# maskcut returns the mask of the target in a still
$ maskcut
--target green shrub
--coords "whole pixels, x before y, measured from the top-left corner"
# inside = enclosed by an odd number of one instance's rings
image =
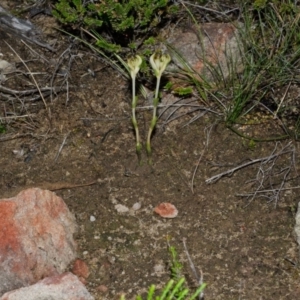
[[[170,4],[169,0],[121,0],[117,1],[113,0],[99,1],[100,0],[90,1],[85,4],[80,0],[59,0],[55,5],[53,15],[62,23],[70,26],[74,29],[84,28],[89,31],[97,30],[97,33],[104,33],[106,36],[104,43],[97,45],[109,51],[115,51],[122,48],[111,47],[109,44],[116,44],[125,47],[134,45],[134,41],[140,38],[144,38],[150,33],[154,31],[164,18],[169,16],[172,12],[176,11],[176,6]]]

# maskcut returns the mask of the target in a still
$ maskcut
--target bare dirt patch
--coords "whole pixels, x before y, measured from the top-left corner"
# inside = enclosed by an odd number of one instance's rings
[[[0,43],[1,51],[5,60],[16,63],[17,71],[7,75],[6,81],[1,85],[16,90],[36,89],[24,66],[7,45],[5,41],[20,55],[36,78],[40,87],[62,86],[63,92],[53,91],[52,98],[45,93],[47,108],[41,99],[34,99],[36,92],[29,95],[11,95],[8,99],[0,97],[1,119],[7,131],[0,135],[0,193],[1,197],[14,195],[20,190],[32,186],[54,189],[63,198],[76,217],[80,229],[77,236],[79,256],[88,263],[91,273],[86,286],[96,299],[118,299],[121,292],[125,292],[129,300],[137,293],[145,292],[147,287],[153,283],[161,287],[170,277],[167,238],[171,237],[170,243],[178,249],[191,288],[196,286],[182,246],[182,237],[187,238],[187,244],[195,265],[203,271],[204,279],[208,284],[204,299],[296,299],[300,297],[299,280],[299,270],[292,262],[298,262],[298,252],[292,233],[294,224],[295,208],[299,200],[297,189],[282,191],[276,210],[273,202],[268,203],[268,199],[254,199],[250,204],[235,194],[255,189],[252,183],[245,184],[257,175],[258,168],[256,164],[240,170],[210,185],[204,183],[209,177],[238,165],[248,160],[268,156],[274,151],[275,143],[258,143],[253,147],[211,116],[206,115],[188,126],[182,127],[192,116],[183,117],[176,125],[171,123],[163,130],[157,130],[153,138],[153,166],[146,165],[146,156],[142,165],[138,165],[134,142],[134,135],[130,120],[130,84],[94,54],[56,33],[49,31],[49,39],[57,38],[56,53],[50,53],[31,44],[30,47],[4,33]],[[172,202],[179,211],[178,217],[171,220],[162,219],[153,213],[154,206],[162,202]],[[138,118],[143,138],[147,132],[150,116],[148,112],[140,111]],[[281,170],[290,164],[289,158],[283,156],[277,160],[273,170]],[[299,186],[299,179],[293,169],[287,187]],[[115,204],[121,204],[131,209],[127,212],[118,214]],[[40,16],[35,22],[45,24],[52,22],[50,17]],[[202,157],[194,178],[193,193],[191,187],[193,173],[203,152]],[[141,203],[141,209],[135,211],[130,208],[137,202]],[[284,147],[288,142],[282,142],[277,149]],[[104,285],[109,289],[107,293],[102,292]],[[207,146],[207,132],[210,128],[209,141]],[[297,153],[299,144],[292,145]],[[95,221],[91,222],[91,216],[95,217]]]

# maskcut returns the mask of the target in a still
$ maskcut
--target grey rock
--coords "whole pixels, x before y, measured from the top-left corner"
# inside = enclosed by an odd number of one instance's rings
[[[46,278],[40,281],[33,285],[26,287],[21,288],[4,294],[0,299],[1,300],[22,300],[26,299],[31,300],[94,300],[94,297],[89,293],[85,287],[79,280],[76,276],[71,273],[66,273],[54,276]]]
[[[14,16],[4,8],[0,4],[0,26],[5,32],[9,32],[19,38],[24,39],[30,42],[54,52],[56,50],[48,44],[42,41],[41,38],[42,34],[41,31],[36,28],[29,20],[25,20],[18,18]]]

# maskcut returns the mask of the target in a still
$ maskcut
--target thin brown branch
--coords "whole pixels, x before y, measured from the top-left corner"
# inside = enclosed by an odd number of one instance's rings
[[[219,174],[213,176],[209,178],[205,181],[208,185],[217,181],[221,178],[225,176],[229,176],[239,170],[254,164],[264,162],[268,162],[268,161],[278,157],[280,155],[291,152],[289,151],[291,150],[283,151],[282,150],[277,153],[265,157],[252,160],[237,166],[233,168]],[[285,148],[291,144],[292,143],[288,143],[288,144]]]
[[[46,109],[47,109],[47,104],[40,89],[39,85],[38,85],[36,80],[35,79],[35,78],[25,62],[24,61],[12,47],[6,42],[5,42],[9,48],[13,51],[23,64],[31,76],[35,84],[36,88],[37,88],[42,99]]]

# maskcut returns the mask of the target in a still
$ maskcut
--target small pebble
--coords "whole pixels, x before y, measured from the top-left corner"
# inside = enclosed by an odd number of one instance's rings
[[[96,290],[100,291],[98,292],[107,293],[108,291],[108,287],[104,285],[98,285],[100,286],[96,287]]]
[[[24,149],[19,149],[21,150],[15,150],[11,151],[14,153],[12,154],[15,154],[17,158],[21,158],[24,154],[25,153]]]
[[[154,272],[157,273],[161,273],[165,271],[164,265],[159,263],[157,264],[155,264],[154,267]]]
[[[135,212],[136,211],[140,209],[141,207],[141,203],[137,202],[132,206],[132,208]]]
[[[116,209],[118,213],[125,213],[129,211],[129,208],[121,204],[117,204],[116,206],[115,204],[115,209]]]
[[[90,221],[92,222],[96,221],[96,219],[92,214],[90,217]]]
[[[162,203],[155,207],[154,212],[155,212],[159,215],[164,218],[174,218],[178,215],[178,211],[174,205],[170,203],[164,202],[166,203]]]

